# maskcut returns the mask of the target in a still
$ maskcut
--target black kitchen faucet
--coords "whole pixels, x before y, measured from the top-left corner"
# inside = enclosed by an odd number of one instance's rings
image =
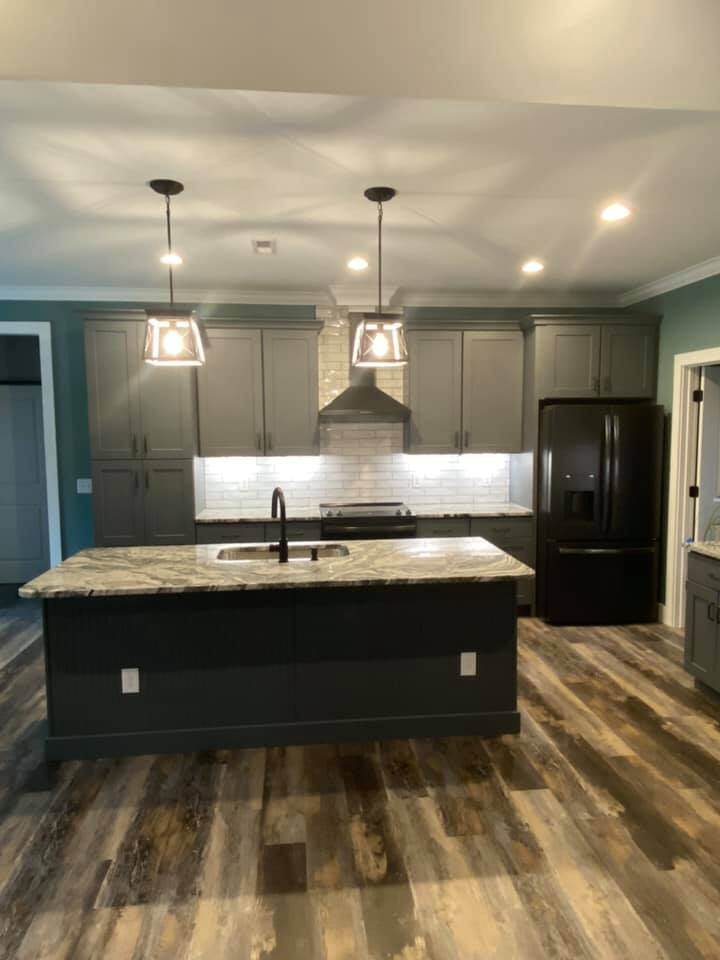
[[[271,516],[273,519],[277,518],[278,501],[280,505],[280,535],[278,545],[279,563],[287,563],[289,558],[287,531],[286,507],[285,498],[282,488],[276,487],[273,491],[271,505]]]

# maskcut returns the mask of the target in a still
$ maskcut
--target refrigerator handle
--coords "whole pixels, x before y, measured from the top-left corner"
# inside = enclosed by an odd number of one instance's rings
[[[612,458],[613,454],[612,441],[613,436],[611,415],[606,413],[603,418],[603,465],[602,498],[602,530],[606,535],[610,527],[611,509],[611,490]]]

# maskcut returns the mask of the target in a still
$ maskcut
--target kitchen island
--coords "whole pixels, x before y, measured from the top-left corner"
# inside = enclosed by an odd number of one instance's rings
[[[297,558],[281,564],[258,544],[92,549],[83,551],[22,587],[20,596],[43,599],[48,711],[47,760],[235,747],[415,736],[494,735],[519,731],[516,697],[516,592],[518,581],[533,576],[533,570],[480,537],[469,538],[353,541],[346,544],[291,545]]]

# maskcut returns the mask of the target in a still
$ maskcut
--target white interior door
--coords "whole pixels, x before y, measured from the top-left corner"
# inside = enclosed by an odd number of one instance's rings
[[[720,366],[703,367],[703,397],[699,441],[699,492],[695,540],[720,539]]]
[[[0,385],[0,583],[22,583],[41,573],[49,566],[48,553],[48,532],[41,387],[37,385]]]

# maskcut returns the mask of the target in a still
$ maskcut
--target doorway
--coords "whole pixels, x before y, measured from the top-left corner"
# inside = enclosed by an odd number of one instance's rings
[[[4,585],[1,596],[12,594],[12,586],[26,581],[62,559],[51,334],[48,322],[8,322],[0,323],[0,585]]]

